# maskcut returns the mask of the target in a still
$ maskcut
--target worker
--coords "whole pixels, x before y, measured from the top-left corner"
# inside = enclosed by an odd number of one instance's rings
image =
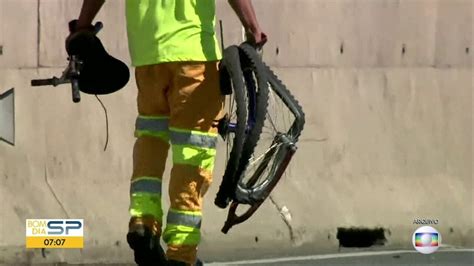
[[[202,217],[203,198],[211,182],[216,152],[217,132],[217,122],[223,115],[224,98],[219,87],[219,75],[218,62],[222,58],[215,32],[215,0],[126,0],[126,17],[129,49],[138,89],[137,103],[138,111],[135,127],[136,140],[133,151],[133,170],[130,189],[130,203],[129,210],[131,217],[128,227],[127,241],[134,252],[135,262],[140,265],[193,265],[197,263],[197,248],[201,238],[200,230]],[[257,21],[251,0],[228,0],[244,27],[248,40],[257,46],[262,46],[268,40]],[[92,22],[106,0],[83,0],[83,4],[75,29],[67,39],[66,43],[71,42],[77,35],[90,31]],[[164,171],[170,145],[173,165],[169,182],[169,192],[170,206],[166,216],[166,226],[163,230],[163,213],[161,196]],[[166,254],[160,245],[160,236],[167,245]]]

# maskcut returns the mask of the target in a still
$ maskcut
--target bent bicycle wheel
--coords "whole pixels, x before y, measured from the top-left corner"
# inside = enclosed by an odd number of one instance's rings
[[[237,124],[230,123],[229,133],[233,133],[234,140],[230,141],[233,145],[226,167],[224,176],[215,200],[215,203],[218,207],[225,208],[231,200],[235,200],[235,193],[240,174],[244,171],[241,162],[249,159],[253,151],[249,149],[244,151],[243,148],[250,136],[259,136],[263,126],[263,121],[265,117],[268,93],[268,83],[266,76],[262,75],[264,67],[260,61],[255,59],[257,56],[255,49],[247,43],[240,46],[242,47],[232,46],[224,50],[223,65],[227,70],[223,74],[228,73],[235,95],[235,102],[239,111],[245,109],[247,117],[238,119]],[[244,111],[238,113],[239,117],[243,115]]]
[[[240,63],[239,48],[236,46],[230,46],[224,50],[220,68],[221,82],[222,90],[228,92],[225,101],[227,112],[224,118],[219,121],[218,132],[226,142],[226,167],[220,187],[214,202],[217,207],[226,208],[230,200],[231,195],[234,193],[233,188],[235,182],[234,177],[239,163],[246,134],[245,134],[247,122],[247,108],[248,110],[247,98],[243,79],[234,77],[242,77],[242,72]]]
[[[244,150],[249,149],[254,150],[245,167],[245,171],[241,172],[235,194],[236,200],[239,203],[249,204],[253,207],[257,207],[267,198],[282,176],[292,157],[296,150],[296,143],[303,129],[304,123],[304,114],[302,108],[287,88],[282,83],[272,71],[269,67],[265,65],[265,71],[270,85],[268,106],[262,132],[259,136],[251,135],[244,145]],[[249,148],[245,145],[253,145]]]
[[[250,134],[247,138],[243,148],[244,152],[252,151],[252,155],[248,160],[244,161],[245,157],[241,157],[241,164],[245,164],[244,171],[240,173],[238,183],[236,187],[235,197],[230,207],[226,221],[221,231],[226,234],[234,225],[244,222],[251,217],[269,195],[283,175],[285,170],[297,148],[296,143],[303,129],[304,123],[304,114],[301,107],[293,96],[272,71],[265,65],[265,71],[270,85],[268,105],[266,112],[266,116],[261,134],[257,135]],[[237,207],[242,204],[250,206],[241,214],[237,214]]]

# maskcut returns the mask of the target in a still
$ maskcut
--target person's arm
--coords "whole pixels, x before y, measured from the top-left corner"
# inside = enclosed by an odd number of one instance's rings
[[[69,46],[70,42],[81,33],[94,31],[93,30],[92,22],[106,0],[83,0],[81,11],[78,19],[74,20],[69,23],[70,33],[66,40],[66,50]]]
[[[92,22],[99,11],[103,5],[105,1],[106,0],[84,0],[83,3],[82,7],[78,20],[76,28],[76,30],[85,29],[87,29],[92,23]]]
[[[252,42],[253,42],[258,46],[263,46],[267,40],[267,38],[265,34],[260,27],[258,23],[254,9],[251,0],[227,0],[239,18],[246,31],[248,37],[250,37]]]

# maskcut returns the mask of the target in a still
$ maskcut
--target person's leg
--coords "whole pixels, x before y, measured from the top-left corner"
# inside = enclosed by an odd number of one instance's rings
[[[130,190],[130,213],[129,232],[126,237],[130,247],[134,250],[136,263],[140,265],[165,265],[165,256],[159,241],[161,234],[162,217],[163,213],[161,203],[161,184],[169,147],[169,133],[168,129],[169,115],[169,106],[166,95],[168,91],[171,78],[170,72],[162,65],[136,67],[136,79],[138,90],[137,102],[139,115],[136,121],[135,135],[137,139],[134,146],[133,157],[133,171]]]
[[[184,262],[188,265],[193,265],[196,260],[197,247],[201,238],[200,230],[202,214],[202,207],[203,197],[211,183],[216,151],[217,133],[217,121],[222,115],[224,99],[220,92],[217,62],[189,63],[173,63],[173,81],[169,96],[170,108],[170,137],[173,155],[173,165],[169,187],[170,207],[167,216],[167,225],[162,237],[168,246],[167,256],[170,261]]]

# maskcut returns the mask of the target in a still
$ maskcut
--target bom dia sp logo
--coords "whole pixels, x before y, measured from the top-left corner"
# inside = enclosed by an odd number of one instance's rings
[[[83,219],[26,219],[26,248],[83,248],[83,226],[84,224]]]

